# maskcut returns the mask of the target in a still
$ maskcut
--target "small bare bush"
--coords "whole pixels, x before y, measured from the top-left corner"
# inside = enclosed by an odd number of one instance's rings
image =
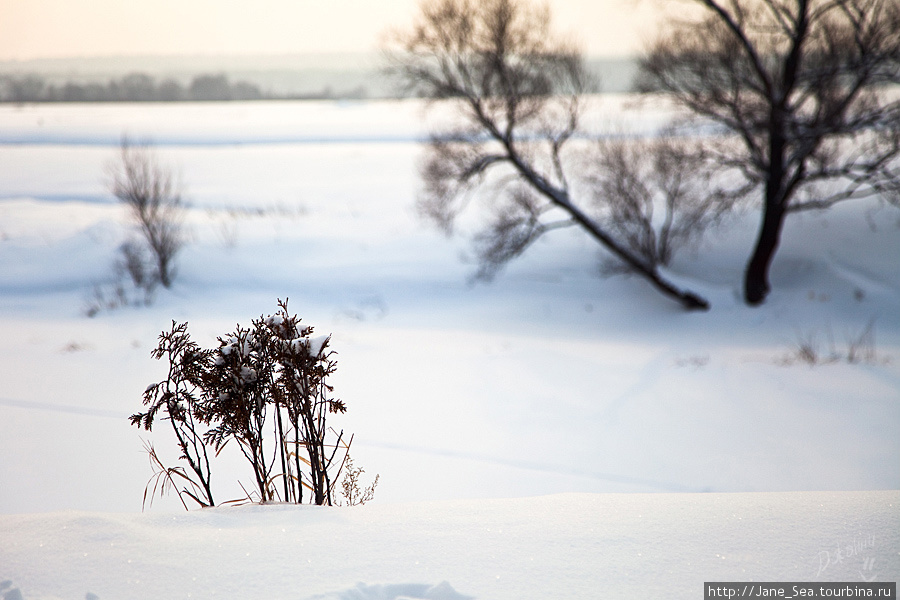
[[[360,489],[359,478],[365,472],[364,469],[355,466],[352,459],[348,453],[345,460],[344,469],[345,474],[341,484],[342,488],[342,493],[347,506],[363,505],[374,498],[375,489],[380,479],[378,474],[371,484],[363,489]]]
[[[814,366],[842,362],[850,364],[876,364],[880,362],[876,347],[874,319],[858,332],[848,333],[845,337],[845,347],[839,347],[830,330],[826,332],[827,344],[822,341],[818,333],[814,331],[804,332],[797,332],[792,351],[779,361],[783,365],[791,365],[799,363]]]
[[[174,278],[174,258],[186,243],[182,225],[185,209],[182,200],[181,186],[173,174],[172,170],[159,162],[152,147],[147,144],[134,145],[126,138],[122,139],[118,161],[110,163],[108,167],[110,191],[128,208],[153,259],[152,279],[147,279],[143,285],[159,283],[166,287],[170,287]],[[130,255],[123,250],[126,262],[135,258],[134,251]],[[143,281],[147,274],[142,274]]]
[[[170,422],[188,469],[164,467],[155,452],[150,452],[155,474],[147,488],[163,493],[173,488],[203,506],[212,506],[210,456],[219,454],[228,443],[235,443],[251,467],[255,485],[245,496],[262,502],[273,501],[334,505],[336,482],[345,468],[351,504],[369,501],[374,493],[375,483],[360,492],[357,481],[362,470],[353,466],[347,455],[353,439],[328,425],[327,415],[346,412],[345,402],[333,397],[329,378],[336,370],[335,352],[330,349],[330,336],[313,336],[313,328],[302,325],[298,316],[289,314],[286,301],[280,301],[277,313],[253,320],[249,328],[240,327],[219,339],[217,348],[202,349],[190,339],[186,323],[173,323],[170,331],[163,333],[153,357],[169,361],[168,379],[148,387],[143,396],[148,411],[131,416],[132,424],[150,430],[158,413]]]
[[[832,339],[830,339],[830,350],[823,350],[822,344],[816,332],[798,332],[793,351],[785,358],[785,364],[789,364],[800,363],[812,366],[836,362],[839,358],[837,351]]]
[[[121,288],[127,286],[131,288],[131,292],[128,296],[128,301],[124,304],[133,305],[141,304],[150,305],[160,281],[152,254],[140,240],[132,238],[122,244],[119,248],[119,256],[114,265],[115,274]]]
[[[156,277],[145,248],[136,240],[131,239],[120,246],[120,261],[117,267],[123,274],[127,274],[136,289],[143,290],[148,294],[152,292],[156,284]]]
[[[119,255],[113,264],[113,275],[110,281],[95,283],[85,303],[84,314],[89,317],[94,317],[103,311],[110,311],[130,306],[148,305],[152,303],[158,283],[146,251],[142,244],[132,240],[122,244],[119,249]]]
[[[876,350],[876,345],[874,321],[870,321],[865,328],[856,334],[849,334],[847,337],[847,346],[846,361],[852,364],[861,363],[873,364],[878,361]]]
[[[731,210],[732,204],[715,190],[712,170],[707,168],[707,160],[700,149],[691,142],[670,137],[661,137],[654,139],[626,139],[604,140],[597,145],[587,178],[593,198],[593,205],[598,220],[651,270],[667,265],[680,249],[696,245],[711,226],[715,225]],[[616,261],[610,271],[631,270],[627,263]]]

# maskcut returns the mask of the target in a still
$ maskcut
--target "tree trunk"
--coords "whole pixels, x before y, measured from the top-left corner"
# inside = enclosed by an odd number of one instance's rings
[[[755,307],[764,301],[770,290],[768,272],[773,258],[779,244],[785,212],[781,206],[771,206],[767,202],[764,212],[762,224],[756,246],[746,269],[744,294],[746,303]]]
[[[773,111],[769,128],[770,133],[769,152],[769,170],[766,184],[762,223],[756,245],[747,267],[745,275],[744,295],[746,303],[752,306],[756,306],[762,303],[770,291],[768,272],[773,258],[779,244],[787,200],[784,189],[785,173],[785,139],[783,131],[780,107],[776,107]]]

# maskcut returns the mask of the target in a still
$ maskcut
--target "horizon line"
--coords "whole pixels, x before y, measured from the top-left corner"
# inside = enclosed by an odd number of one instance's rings
[[[19,63],[89,61],[120,60],[182,60],[186,59],[209,60],[255,60],[278,59],[300,59],[313,60],[317,58],[328,59],[375,58],[382,54],[382,50],[369,50],[371,51],[315,52],[266,52],[202,53],[196,52],[174,53],[126,53],[104,54],[63,55],[20,58],[14,57],[0,57],[0,63]],[[583,54],[584,60],[634,60],[640,57],[640,52],[631,54]]]

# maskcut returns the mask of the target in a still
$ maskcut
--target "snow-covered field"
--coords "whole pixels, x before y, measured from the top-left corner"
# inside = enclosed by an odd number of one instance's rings
[[[72,512],[1,517],[2,568],[26,598],[252,598],[342,600],[381,600],[392,599],[461,600],[465,598],[526,600],[614,598],[703,598],[704,581],[896,581],[900,576],[898,510],[900,492],[818,493],[701,494],[572,494],[501,500],[461,500],[331,509],[278,505],[212,509],[194,512],[129,514]]]
[[[599,278],[597,246],[574,230],[548,235],[490,285],[468,285],[465,240],[446,238],[419,222],[413,207],[424,126],[420,104],[408,102],[0,106],[0,464],[0,583],[0,597],[55,598],[261,597],[626,598],[648,589],[647,597],[699,597],[703,580],[859,580],[853,560],[819,573],[821,557],[849,544],[880,581],[900,576],[900,496],[900,481],[900,213],[872,201],[792,218],[773,268],[774,293],[764,307],[748,309],[738,299],[743,262],[753,241],[756,214],[739,215],[698,250],[678,256],[671,275],[712,300],[710,313],[685,313],[637,278]],[[142,493],[151,472],[141,441],[149,438],[172,463],[177,455],[165,435],[140,432],[126,423],[147,384],[164,377],[164,366],[148,357],[158,334],[174,320],[186,322],[201,345],[276,307],[276,299],[288,297],[291,308],[319,333],[331,333],[340,364],[333,383],[350,410],[334,424],[356,434],[352,454],[368,475],[381,477],[374,502],[362,508],[239,507],[184,513],[170,497],[140,515]],[[106,190],[103,173],[122,134],[157,141],[159,156],[181,171],[190,204],[190,243],[180,256],[177,283],[148,307],[127,307],[86,317],[96,289],[107,291],[118,246],[129,236],[126,215]],[[618,98],[599,101],[596,122],[614,129],[648,127],[659,115],[629,112]],[[217,483],[220,499],[243,495],[233,480],[251,478],[239,462],[226,455]],[[874,333],[874,358],[851,364],[846,354],[867,328]],[[811,367],[792,358],[802,341],[817,346],[823,363]]]

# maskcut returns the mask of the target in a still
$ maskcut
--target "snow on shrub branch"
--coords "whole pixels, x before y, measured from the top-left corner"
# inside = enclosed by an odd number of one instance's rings
[[[150,457],[155,471],[152,481],[172,481],[173,474],[188,484],[177,491],[183,502],[186,495],[202,506],[216,505],[212,495],[210,459],[233,441],[251,466],[255,487],[247,496],[261,502],[275,501],[334,505],[335,482],[348,462],[352,438],[326,424],[327,415],[347,412],[343,401],[333,397],[333,388],[327,381],[338,367],[330,346],[330,336],[313,336],[313,329],[287,310],[287,301],[278,301],[279,309],[275,314],[253,320],[249,329],[237,325],[235,331],[218,338],[218,347],[204,350],[191,340],[186,325],[173,322],[170,330],[159,335],[159,344],[151,356],[169,361],[169,372],[166,380],[148,386],[143,397],[146,412],[132,415],[131,424],[151,430],[158,413],[170,423],[188,468],[165,469],[154,452]],[[349,504],[357,503],[358,497],[346,497]],[[371,492],[361,497],[365,500],[371,499],[374,483]],[[342,484],[345,496],[347,487],[356,481]]]

